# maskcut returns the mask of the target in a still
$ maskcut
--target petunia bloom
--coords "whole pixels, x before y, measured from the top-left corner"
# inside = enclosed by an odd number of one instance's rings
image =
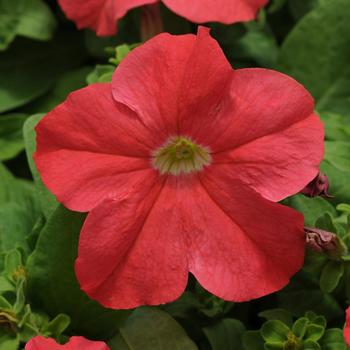
[[[58,344],[55,340],[51,338],[47,338],[40,336],[36,336],[29,341],[25,346],[25,350],[83,350],[81,349],[88,350],[110,350],[106,343],[99,341],[92,341],[80,336],[75,336],[70,338],[69,342],[63,345]]]
[[[130,10],[137,7],[163,2],[167,7],[177,14],[190,20],[197,23],[212,22],[219,22],[227,24],[238,22],[248,21],[254,19],[258,10],[262,7],[267,4],[268,0],[169,0],[59,0],[60,5],[67,17],[75,22],[80,29],[85,28],[89,28],[95,30],[98,36],[111,35],[116,34],[116,22],[120,19]]]
[[[346,343],[350,348],[350,307],[348,307],[346,311],[346,322],[344,330],[344,338]]]
[[[313,111],[313,99],[301,85],[286,75],[268,69],[247,69],[233,70],[217,43],[205,28],[200,28],[197,35],[176,36],[161,34],[134,50],[121,63],[114,74],[112,84],[96,84],[72,93],[66,101],[43,118],[37,127],[37,149],[35,160],[44,182],[63,204],[71,210],[89,212],[81,232],[76,267],[76,273],[82,289],[92,298],[110,308],[131,308],[144,304],[158,304],[176,300],[185,289],[190,271],[206,290],[226,300],[245,301],[271,293],[283,287],[303,263],[305,240],[302,214],[274,202],[298,192],[316,176],[323,153],[323,126]]]

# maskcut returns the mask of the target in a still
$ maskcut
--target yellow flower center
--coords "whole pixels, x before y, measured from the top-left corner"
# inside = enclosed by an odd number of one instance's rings
[[[188,173],[200,171],[211,162],[211,158],[209,150],[205,147],[195,144],[192,140],[187,137],[177,136],[179,137],[172,137],[167,141],[165,145],[156,150],[153,155],[153,164],[160,172],[162,174],[168,173],[174,175],[178,175],[182,173],[188,174]]]

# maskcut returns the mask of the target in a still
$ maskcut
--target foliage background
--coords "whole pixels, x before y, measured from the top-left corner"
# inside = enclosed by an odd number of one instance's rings
[[[258,300],[239,304],[227,303],[207,293],[192,278],[184,295],[177,302],[155,308],[140,308],[132,312],[106,310],[80,292],[73,270],[79,232],[84,216],[67,210],[60,206],[42,184],[32,159],[35,148],[35,125],[43,115],[65,99],[68,93],[91,83],[109,81],[116,66],[132,47],[139,42],[139,9],[131,11],[120,23],[118,36],[98,39],[92,31],[79,31],[66,19],[54,0],[0,0],[0,271],[0,350],[13,350],[23,348],[24,343],[38,333],[64,341],[72,334],[108,341],[112,350],[149,350],[196,349],[211,350],[318,349],[333,350],[346,349],[342,335],[345,309],[350,302],[350,257],[345,254],[337,259],[308,252],[304,267],[282,291]],[[348,245],[350,201],[350,0],[271,0],[269,6],[260,12],[257,21],[232,25],[210,24],[213,36],[217,39],[235,68],[256,66],[275,69],[293,76],[310,90],[316,101],[316,108],[326,126],[326,153],[321,169],[329,176],[332,199],[312,198],[297,195],[285,200],[286,204],[302,212],[308,225],[336,232],[343,243]],[[165,30],[175,34],[196,32],[196,26],[162,8]]]

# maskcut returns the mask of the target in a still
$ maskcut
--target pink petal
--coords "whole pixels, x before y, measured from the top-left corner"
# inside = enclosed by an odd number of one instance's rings
[[[68,18],[76,22],[79,29],[88,28],[95,30],[98,36],[112,35],[116,33],[117,24],[117,20],[123,17],[131,9],[147,4],[155,3],[160,0],[73,0],[57,0]]]
[[[346,311],[346,322],[344,330],[344,335],[345,341],[348,346],[350,346],[350,307],[348,307]]]
[[[131,308],[146,304],[155,305],[172,301],[178,298],[186,287],[187,279],[186,247],[179,225],[185,225],[174,211],[173,204],[174,189],[167,186],[163,188],[163,182],[145,182],[144,187],[138,191],[122,198],[107,199],[99,206],[91,211],[83,227],[80,238],[78,257],[76,264],[76,273],[82,289],[93,299],[98,301],[107,307],[120,309]]]
[[[197,211],[201,210],[201,217],[199,216],[194,225],[197,229],[191,237],[190,257],[189,258],[190,270],[196,277],[201,285],[210,292],[226,300],[241,302],[267,295],[284,287],[289,281],[290,277],[300,269],[303,263],[305,240],[302,215],[287,207],[268,201],[236,180],[228,174],[210,169],[201,175],[201,181],[203,188],[196,196],[192,206],[197,206]]]
[[[57,196],[58,200],[72,210],[83,211],[89,210],[95,206],[108,195],[121,193],[128,191],[130,187],[138,186],[145,178],[157,176],[156,171],[151,168],[151,152],[158,142],[151,132],[147,130],[134,113],[122,106],[118,106],[112,99],[109,84],[96,84],[73,93],[66,101],[51,112],[41,120],[36,129],[37,133],[37,151],[34,157],[43,181],[50,190]]]
[[[197,142],[207,145],[212,151],[214,166],[225,167],[226,171],[231,173],[238,179],[247,184],[268,199],[276,201],[280,200],[299,191],[316,176],[323,156],[323,140],[324,134],[323,127],[318,117],[313,114],[314,103],[312,97],[301,85],[291,78],[275,71],[263,69],[242,69],[232,72],[231,95],[224,98],[217,107],[217,114],[204,115],[200,123],[199,118],[187,127],[186,134],[194,135]]]
[[[225,188],[217,188],[210,174],[202,179],[206,189],[201,184],[196,176],[169,176],[164,184],[156,183],[150,187],[147,183],[142,191],[120,199],[108,199],[90,213],[82,230],[76,267],[77,276],[82,288],[90,297],[111,308],[133,308],[144,304],[155,305],[172,301],[179,297],[186,285],[188,271],[192,272],[203,286],[216,295],[228,300],[241,301],[259,297],[280,289],[288,283],[290,277],[302,266],[304,253],[303,216],[291,209],[269,202],[248,188],[236,182],[221,184],[222,177],[218,177],[218,183]],[[211,191],[217,191],[212,197]]]
[[[25,350],[83,350],[81,349],[88,350],[109,350],[109,347],[104,342],[96,341],[91,341],[83,337],[75,336],[70,338],[69,342],[63,345],[58,344],[55,340],[51,338],[47,338],[40,336],[36,336],[29,341],[25,346]]]
[[[219,22],[227,24],[244,21],[248,21],[254,19],[259,9],[267,4],[268,0],[191,0],[189,4],[189,0],[162,0],[164,4],[174,12],[183,17],[184,17],[193,22],[199,23],[210,22]]]
[[[220,168],[254,189],[263,196],[268,199],[274,201],[279,201],[302,190],[319,172],[319,165],[323,157],[323,140],[324,136],[323,127],[318,116],[311,114],[310,116],[294,124],[279,132],[261,137],[247,143],[230,151],[219,153],[214,155],[213,160],[215,168]]]
[[[164,142],[171,136],[182,132],[182,124],[184,119],[193,118],[193,124],[199,120],[193,114],[204,115],[207,111],[208,106],[216,105],[222,97],[224,88],[229,82],[232,69],[225,57],[217,42],[211,38],[208,29],[201,27],[197,36],[192,35],[174,36],[167,34],[160,34],[129,54],[117,69],[113,77],[112,89],[115,100],[124,104],[136,112],[145,124],[150,128],[154,128],[154,124],[160,126],[163,131],[159,135]]]

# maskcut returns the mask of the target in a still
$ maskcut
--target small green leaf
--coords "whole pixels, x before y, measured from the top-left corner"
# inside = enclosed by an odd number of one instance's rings
[[[270,309],[259,313],[258,316],[266,319],[267,320],[277,320],[282,322],[289,327],[291,327],[293,323],[293,319],[291,314],[289,311],[282,309]]]
[[[96,65],[96,66],[93,71],[91,71],[86,80],[88,84],[100,83],[107,82],[111,82],[112,80],[112,76],[115,70],[115,66],[111,65]]]
[[[336,288],[339,283],[340,280],[344,273],[344,265],[342,262],[334,261],[329,261],[323,269],[321,274],[320,283],[321,290],[325,292],[326,293],[330,293]]]
[[[292,333],[297,337],[301,340],[304,336],[308,325],[310,321],[305,317],[302,317],[295,321],[295,322],[292,327]]]
[[[306,330],[305,339],[312,340],[316,342],[320,339],[321,339],[323,335],[325,330],[324,327],[315,324],[312,324],[308,325]]]
[[[70,323],[70,317],[64,314],[59,314],[52,320],[48,323],[42,331],[49,336],[57,339],[68,327]]]
[[[316,342],[312,340],[309,339],[303,342],[303,349],[306,350],[321,350],[321,349],[320,345]]]
[[[285,324],[279,321],[275,320],[271,320],[264,323],[260,331],[262,336],[266,342],[275,343],[280,342],[284,342],[287,338],[287,336],[290,330]]]

